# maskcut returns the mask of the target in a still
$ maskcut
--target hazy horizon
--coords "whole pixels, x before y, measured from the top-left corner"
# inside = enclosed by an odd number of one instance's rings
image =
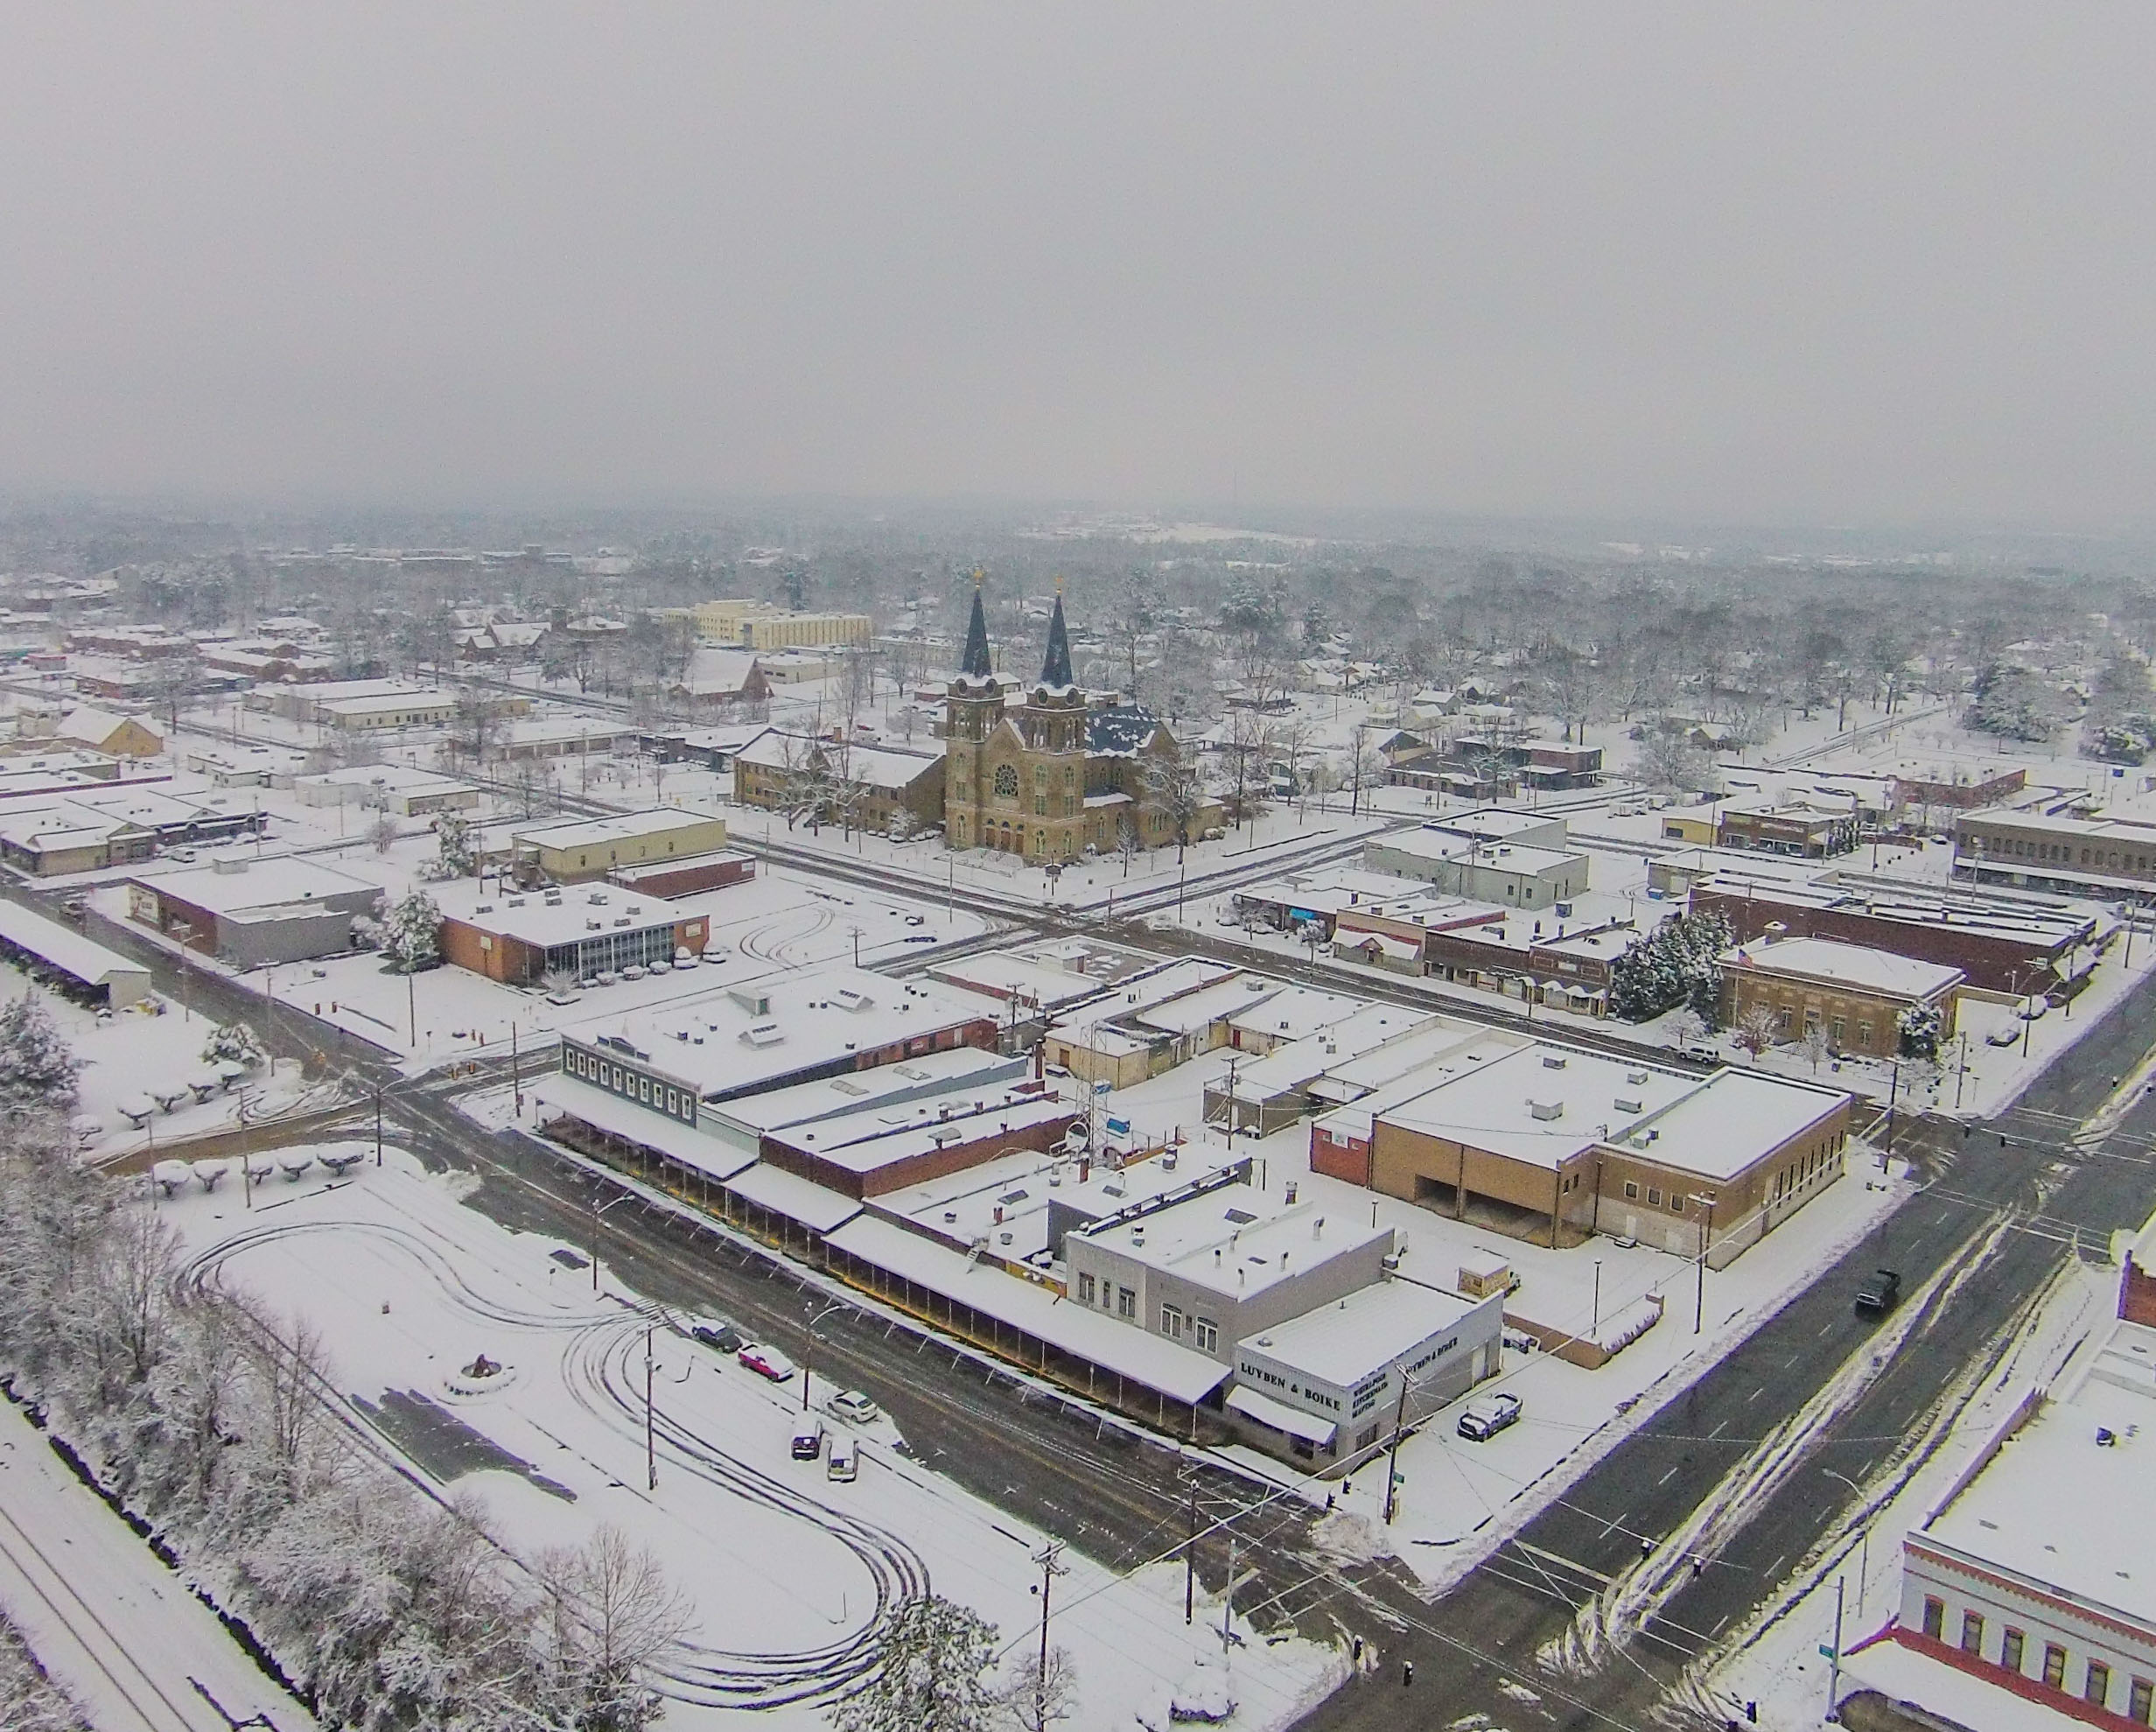
[[[1885,530],[2142,531],[2150,522],[2152,360],[2143,311],[2156,253],[2140,106],[2156,18],[2122,7],[1866,11],[1642,6],[1544,11],[1083,11],[730,10],[152,13],[14,8],[0,87],[10,257],[0,268],[0,495],[375,505],[711,509],[794,500],[968,508],[1190,509],[1262,521],[1301,515]]]

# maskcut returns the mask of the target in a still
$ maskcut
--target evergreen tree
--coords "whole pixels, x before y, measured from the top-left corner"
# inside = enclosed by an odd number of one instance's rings
[[[0,1010],[0,1114],[42,1108],[66,1114],[72,1111],[77,1101],[80,1062],[42,1001],[29,990]]]
[[[997,1699],[986,1678],[995,1660],[996,1629],[966,1608],[931,1594],[908,1602],[897,1611],[883,1635],[881,1666],[870,1685],[839,1707],[835,1719],[840,1732],[990,1732],[997,1710]]]
[[[382,948],[399,971],[410,973],[430,965],[439,957],[438,936],[441,918],[439,908],[425,893],[415,890],[391,907],[384,922]]]

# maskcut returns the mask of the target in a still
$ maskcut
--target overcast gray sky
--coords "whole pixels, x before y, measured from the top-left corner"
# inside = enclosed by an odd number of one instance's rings
[[[1250,7],[399,6],[7,5],[0,19],[0,484],[383,499],[697,497],[772,492],[1307,501],[1496,511],[1885,521],[1933,517],[2104,524],[2152,515],[2156,10],[2141,4]]]

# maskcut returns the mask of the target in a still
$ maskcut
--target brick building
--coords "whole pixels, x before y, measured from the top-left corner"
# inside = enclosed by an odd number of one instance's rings
[[[1774,942],[1752,941],[1734,947],[1718,957],[1721,977],[1720,1018],[1725,1026],[1740,1026],[1760,1006],[1777,1018],[1782,1042],[1799,1040],[1816,1028],[1830,1041],[1834,1051],[1864,1056],[1891,1056],[1900,1048],[1900,1019],[1922,1009],[1936,1013],[1940,1043],[1954,1036],[1963,973],[1955,967],[1910,959],[1879,950],[1818,938],[1795,938]]]

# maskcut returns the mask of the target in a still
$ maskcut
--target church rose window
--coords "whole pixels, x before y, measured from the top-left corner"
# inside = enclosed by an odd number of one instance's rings
[[[1005,764],[997,768],[994,779],[995,792],[999,796],[1005,797],[1015,797],[1018,791],[1018,777],[1016,768],[1012,765]]]

